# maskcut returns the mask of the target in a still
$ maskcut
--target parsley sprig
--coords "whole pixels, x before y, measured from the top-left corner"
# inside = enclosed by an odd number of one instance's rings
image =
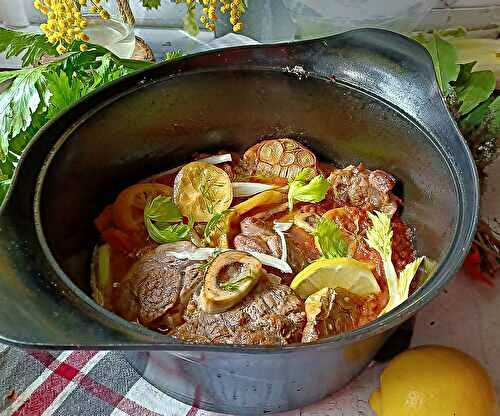
[[[144,222],[149,236],[156,242],[160,244],[169,243],[186,240],[190,237],[194,222],[191,218],[188,224],[182,223],[182,215],[180,211],[170,198],[162,195],[160,195],[149,201],[144,210]]]
[[[89,45],[89,49],[84,52],[79,51],[79,42],[74,42],[73,48],[63,57],[59,57],[53,45],[42,35],[21,32],[0,28],[0,52],[8,58],[21,55],[23,68],[16,70],[0,72],[0,202],[3,200],[10,184],[13,173],[22,152],[31,139],[43,125],[70,105],[96,89],[112,81],[137,70],[149,66],[150,62],[121,59],[103,47],[96,45]],[[45,55],[53,57],[53,62],[39,65],[40,58]]]

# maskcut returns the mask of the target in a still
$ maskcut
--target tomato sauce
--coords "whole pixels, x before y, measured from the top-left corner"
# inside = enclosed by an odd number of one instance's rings
[[[345,331],[363,325],[376,318],[387,304],[389,296],[382,260],[378,252],[370,247],[365,240],[367,230],[372,226],[367,209],[363,205],[351,206],[336,199],[331,186],[322,202],[315,203],[296,202],[292,211],[288,210],[285,194],[282,203],[262,204],[239,216],[235,215],[233,220],[227,226],[223,234],[229,248],[234,248],[234,237],[241,232],[241,221],[248,217],[256,216],[267,222],[272,233],[273,221],[283,222],[297,220],[296,212],[316,214],[317,218],[323,216],[332,220],[339,226],[349,246],[349,256],[359,261],[368,263],[381,289],[380,294],[361,297],[340,291],[344,297],[338,301],[341,309],[347,311],[352,307],[357,310],[355,319],[346,312],[346,322],[338,323]],[[126,296],[131,296],[124,287],[130,284],[129,279],[122,285],[131,268],[138,259],[158,246],[149,236],[144,224],[144,206],[153,197],[159,195],[172,196],[172,190],[178,171],[153,177],[124,190],[115,203],[107,206],[95,220],[95,225],[101,236],[101,241],[107,243],[111,247],[110,268],[112,279],[112,298],[110,302],[113,310],[120,311],[121,316],[127,316]],[[294,271],[291,275],[266,266],[266,270],[281,277],[283,283],[289,285],[297,273],[322,255],[316,244],[314,234],[299,227],[296,223],[284,233],[287,244],[287,261]],[[397,273],[401,272],[407,264],[415,260],[414,232],[400,217],[397,211],[391,218],[392,236],[392,261]],[[232,181],[237,181],[241,172],[239,155],[232,154],[233,162],[217,164]],[[288,179],[279,177],[262,177],[255,175],[240,180],[284,186],[288,185]],[[328,177],[334,169],[333,165],[319,162],[316,168],[324,177]],[[204,221],[199,221],[194,229],[202,236],[204,228]],[[231,203],[232,207],[249,198],[233,198]],[[142,190],[134,190],[126,198],[121,195],[135,186]],[[197,154],[195,160],[210,155]],[[316,219],[312,219],[311,228],[315,225]],[[395,197],[400,205],[402,201]],[[182,222],[187,223],[185,216]]]

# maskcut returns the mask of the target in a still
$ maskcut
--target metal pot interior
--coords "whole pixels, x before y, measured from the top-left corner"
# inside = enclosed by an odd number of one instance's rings
[[[181,74],[143,87],[114,101],[97,112],[91,107],[82,116],[84,121],[59,140],[42,171],[39,183],[37,201],[41,222],[41,236],[63,272],[84,292],[89,293],[89,267],[92,250],[97,240],[93,220],[102,208],[113,200],[121,189],[147,176],[190,160],[193,152],[209,152],[223,149],[243,151],[261,138],[291,136],[311,148],[319,158],[342,166],[363,162],[370,168],[381,168],[393,174],[399,179],[398,194],[404,198],[403,218],[415,227],[419,252],[441,262],[448,254],[456,230],[458,214],[458,200],[455,181],[446,158],[434,141],[413,122],[381,100],[342,84],[311,77],[303,79],[281,72],[269,70],[219,70]]]

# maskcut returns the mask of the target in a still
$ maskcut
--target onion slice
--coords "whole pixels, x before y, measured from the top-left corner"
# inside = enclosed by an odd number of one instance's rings
[[[204,162],[209,163],[215,165],[228,162],[232,162],[232,156],[228,153],[229,154],[215,155],[204,158],[195,160],[198,162]],[[181,170],[185,164],[181,165],[159,173],[147,178],[147,180],[151,180],[162,176],[175,173]]]
[[[278,186],[268,184],[249,182],[232,182],[233,192],[233,197],[247,197],[255,195],[268,190],[276,188]]]
[[[293,273],[292,269],[289,264],[281,259],[266,254],[250,251],[245,251],[250,254],[259,260],[263,264],[267,266],[273,267],[285,273]]]
[[[195,261],[202,261],[206,260],[212,256],[218,250],[214,248],[198,248],[193,250],[188,250],[172,251],[168,250],[161,253],[179,259],[185,259]]]
[[[281,222],[275,222],[273,228],[280,238],[282,251],[281,260],[285,262],[287,261],[287,248],[286,241],[284,233],[285,232],[289,230],[293,224],[294,223],[288,222],[279,223]]]
[[[186,259],[196,261],[201,261],[206,260],[212,256],[217,252],[221,253],[226,251],[230,251],[230,249],[210,248],[197,248],[193,250],[178,250],[180,251],[165,250],[163,254],[174,257],[178,259]],[[253,256],[263,264],[270,267],[276,268],[285,273],[292,273],[292,270],[289,264],[281,259],[265,254],[252,251],[239,250],[245,252]]]

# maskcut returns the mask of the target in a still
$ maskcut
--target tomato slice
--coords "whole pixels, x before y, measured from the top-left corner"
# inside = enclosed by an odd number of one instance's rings
[[[102,233],[104,231],[109,228],[113,226],[113,212],[112,205],[108,205],[94,221],[94,223],[98,231]]]
[[[128,231],[136,231],[141,229],[144,223],[143,216],[145,206],[151,199],[159,195],[172,196],[173,192],[173,188],[159,183],[140,183],[127,188],[120,193],[113,205],[113,221],[118,228]]]
[[[134,241],[132,239],[128,234],[121,230],[114,228],[108,228],[102,232],[102,236],[103,240],[111,246],[115,250],[125,253],[129,253],[133,251],[135,247]]]

